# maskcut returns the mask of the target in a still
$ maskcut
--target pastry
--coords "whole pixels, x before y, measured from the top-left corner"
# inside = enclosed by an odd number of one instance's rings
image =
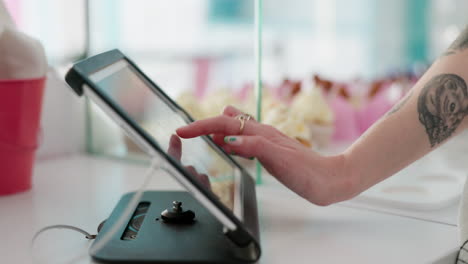
[[[333,133],[334,119],[334,114],[331,108],[325,100],[319,89],[314,88],[310,91],[302,91],[296,96],[291,105],[291,115],[296,116],[304,121],[304,125],[308,127],[308,131],[310,134],[308,138],[319,147],[324,147],[329,143]]]
[[[200,102],[195,96],[192,92],[186,91],[185,91],[177,97],[176,102],[196,120],[201,119],[205,117],[205,114],[202,107],[201,108]]]

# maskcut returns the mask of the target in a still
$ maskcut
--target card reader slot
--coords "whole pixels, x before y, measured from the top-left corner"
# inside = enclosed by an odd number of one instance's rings
[[[121,238],[121,240],[132,240],[136,239],[136,238],[145,218],[147,213],[150,206],[150,202],[140,202],[134,212],[128,224],[127,225],[125,230]]]

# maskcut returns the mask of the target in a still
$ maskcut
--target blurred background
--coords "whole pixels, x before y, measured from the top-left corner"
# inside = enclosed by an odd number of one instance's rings
[[[352,142],[399,100],[429,66],[457,36],[467,22],[465,12],[468,2],[463,0],[390,0],[263,0],[263,25],[262,80],[265,93],[262,114],[265,122],[274,125],[287,134],[317,149],[325,148],[334,142]],[[157,83],[196,118],[202,118],[218,114],[225,104],[233,104],[253,114],[256,103],[253,88],[255,79],[254,56],[254,0],[186,0],[174,1],[152,0],[5,0],[20,29],[42,41],[47,53],[50,65],[59,69],[65,69],[76,60],[114,48],[119,48],[137,63]],[[112,123],[92,105],[87,103],[87,151],[120,156],[136,150],[121,135],[109,136],[115,134]]]
[[[117,48],[138,64],[147,75],[196,119],[217,115],[228,103],[254,115],[259,102],[254,87],[256,80],[255,53],[254,0],[3,0],[20,30],[41,41],[46,50],[49,68],[41,121],[40,146],[37,157],[40,162],[35,174],[43,178],[37,181],[33,192],[4,201],[7,225],[23,223],[26,227],[8,238],[7,253],[16,252],[19,244],[26,246],[34,229],[57,221],[85,227],[80,221],[88,221],[88,229],[95,228],[95,220],[107,218],[107,211],[122,193],[140,185],[140,166],[121,166],[117,163],[101,162],[102,158],[110,158],[122,163],[147,165],[149,159],[131,139],[91,101],[76,96],[64,81],[64,75],[74,62],[108,50]],[[312,149],[326,155],[340,152],[351,144],[399,101],[458,35],[468,23],[468,0],[263,0],[262,69],[262,121],[273,126]],[[458,204],[468,172],[468,130],[390,178],[375,185],[344,205],[415,218],[452,226],[457,226]],[[337,239],[352,237],[365,227],[351,210],[350,217],[341,218],[347,211],[337,214],[330,212],[313,220],[319,230],[318,237],[333,243],[333,234],[324,236],[323,230],[340,232]],[[378,220],[386,226],[398,222],[396,229],[380,228],[405,232],[404,239],[417,245],[416,234],[422,240],[446,241],[455,237],[455,230],[443,226],[423,235],[425,228],[412,231],[413,226],[430,223],[416,222],[408,225],[375,215],[370,221]],[[286,204],[283,195],[264,188],[259,207],[277,212]],[[400,241],[397,233],[379,240],[365,232],[367,237],[355,246],[374,240],[386,247]],[[283,217],[263,222],[264,229],[281,228]],[[256,161],[238,159],[241,164],[255,176]],[[273,178],[264,173],[263,187],[280,186]],[[166,174],[153,181],[155,189],[166,188]],[[342,222],[350,223],[351,232],[344,227],[334,228]],[[438,243],[433,243],[426,247],[437,253]],[[54,249],[53,244],[43,243],[47,253]],[[267,202],[265,192],[279,197]],[[91,154],[92,159],[76,157],[82,153]],[[70,206],[77,208],[92,204],[73,213]],[[414,255],[411,248],[405,248],[403,253]],[[357,253],[348,248],[349,255],[354,258]],[[303,227],[302,219],[293,222]],[[8,167],[23,168],[2,162]],[[64,241],[60,236],[55,242]],[[10,243],[15,249],[8,250]],[[311,216],[318,216],[313,210]]]
[[[318,73],[338,79],[373,78],[400,71],[410,71],[419,64],[427,64],[437,57],[456,36],[467,21],[463,12],[468,4],[462,0],[415,0],[411,1],[357,0],[292,0],[287,2],[276,0],[264,0],[264,79],[277,82],[286,76],[293,78],[304,78],[313,73]],[[145,0],[90,0],[88,11],[84,0],[61,1],[57,0],[6,0],[6,4],[13,13],[20,28],[41,40],[45,46],[52,64],[63,63],[81,56],[87,47],[91,54],[118,47],[142,63],[147,64],[165,62],[165,68],[180,67],[180,75],[187,76],[194,66],[194,60],[214,60],[219,64],[227,59],[251,65],[253,41],[253,0],[183,0],[179,1]],[[209,82],[236,83],[233,79],[252,78],[252,69],[239,66],[236,72],[213,74],[213,80]],[[85,25],[89,15],[89,33]],[[171,85],[178,88],[184,84]]]
[[[89,100],[78,100],[62,78],[73,62],[117,47],[139,65],[147,75],[196,119],[218,115],[226,104],[233,105],[248,113],[254,114],[261,100],[262,122],[269,124],[314,150],[326,155],[343,151],[398,102],[458,35],[468,23],[466,0],[289,0],[263,0],[262,19],[262,79],[263,97],[256,98],[255,40],[259,37],[254,29],[254,0],[40,0],[4,0],[19,28],[44,43],[50,67],[43,107],[41,143],[38,159],[51,159],[83,152],[125,161],[148,163],[149,158],[112,120]],[[468,130],[390,178],[374,186],[351,201],[351,205],[388,211],[394,213],[455,224],[457,216],[457,206],[467,174]],[[254,175],[255,161],[237,159]],[[265,177],[265,185],[271,184],[271,177]],[[151,127],[151,119],[144,127]]]

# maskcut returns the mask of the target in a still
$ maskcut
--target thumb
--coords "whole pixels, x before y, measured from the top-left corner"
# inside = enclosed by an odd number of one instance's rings
[[[265,138],[261,136],[255,135],[246,135],[242,136],[227,136],[224,138],[225,148],[229,154],[233,152],[237,155],[247,158],[255,157],[261,160],[272,158],[278,152],[274,144]]]

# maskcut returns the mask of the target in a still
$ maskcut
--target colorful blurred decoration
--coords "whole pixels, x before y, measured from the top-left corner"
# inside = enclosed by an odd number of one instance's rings
[[[412,74],[397,74],[399,75],[381,78],[373,81],[365,82],[358,80],[346,83],[342,83],[330,80],[320,78],[318,75],[314,76],[317,86],[321,87],[325,93],[328,101],[332,108],[336,118],[334,125],[335,131],[333,137],[334,141],[351,141],[356,139],[362,134],[374,123],[392,108],[394,104],[400,100],[411,88],[420,77]]]
[[[350,142],[356,139],[392,108],[395,103],[399,101],[418,80],[418,76],[403,73],[370,81],[365,81],[358,79],[348,82],[341,82],[324,78],[318,75],[306,80],[298,80],[284,79],[281,83],[274,85],[264,85],[262,111],[263,123],[271,125],[290,137],[296,139],[304,145],[316,148],[326,148],[330,143],[345,141]],[[219,115],[225,105],[232,105],[247,113],[255,113],[256,106],[253,85],[248,83],[239,89],[229,87],[212,91],[203,96],[198,96],[192,92],[186,92],[177,97],[177,102],[183,107],[196,119],[202,119]]]
[[[325,148],[338,141],[352,142],[381,117],[405,94],[423,72],[419,66],[413,70],[416,74],[391,73],[396,70],[409,69],[415,65],[423,65],[437,57],[453,40],[466,23],[466,17],[461,10],[468,5],[464,0],[374,1],[370,0],[330,1],[315,0],[263,1],[262,21],[265,40],[259,46],[260,31],[255,32],[255,23],[260,17],[255,5],[261,1],[243,0],[201,0],[185,1],[141,0],[89,0],[89,28],[85,28],[86,0],[4,0],[20,29],[44,42],[50,65],[61,67],[81,56],[88,45],[91,54],[115,48],[125,51],[154,81],[191,113],[195,119],[199,119],[219,114],[226,104],[234,105],[253,115],[261,113],[263,122],[275,126],[284,133],[305,145],[316,149]],[[104,122],[94,108],[90,108],[88,138],[89,152],[128,158],[129,152],[121,136],[110,137],[117,129]],[[263,88],[263,95],[258,94],[260,83]],[[258,68],[262,63],[262,77]]]

